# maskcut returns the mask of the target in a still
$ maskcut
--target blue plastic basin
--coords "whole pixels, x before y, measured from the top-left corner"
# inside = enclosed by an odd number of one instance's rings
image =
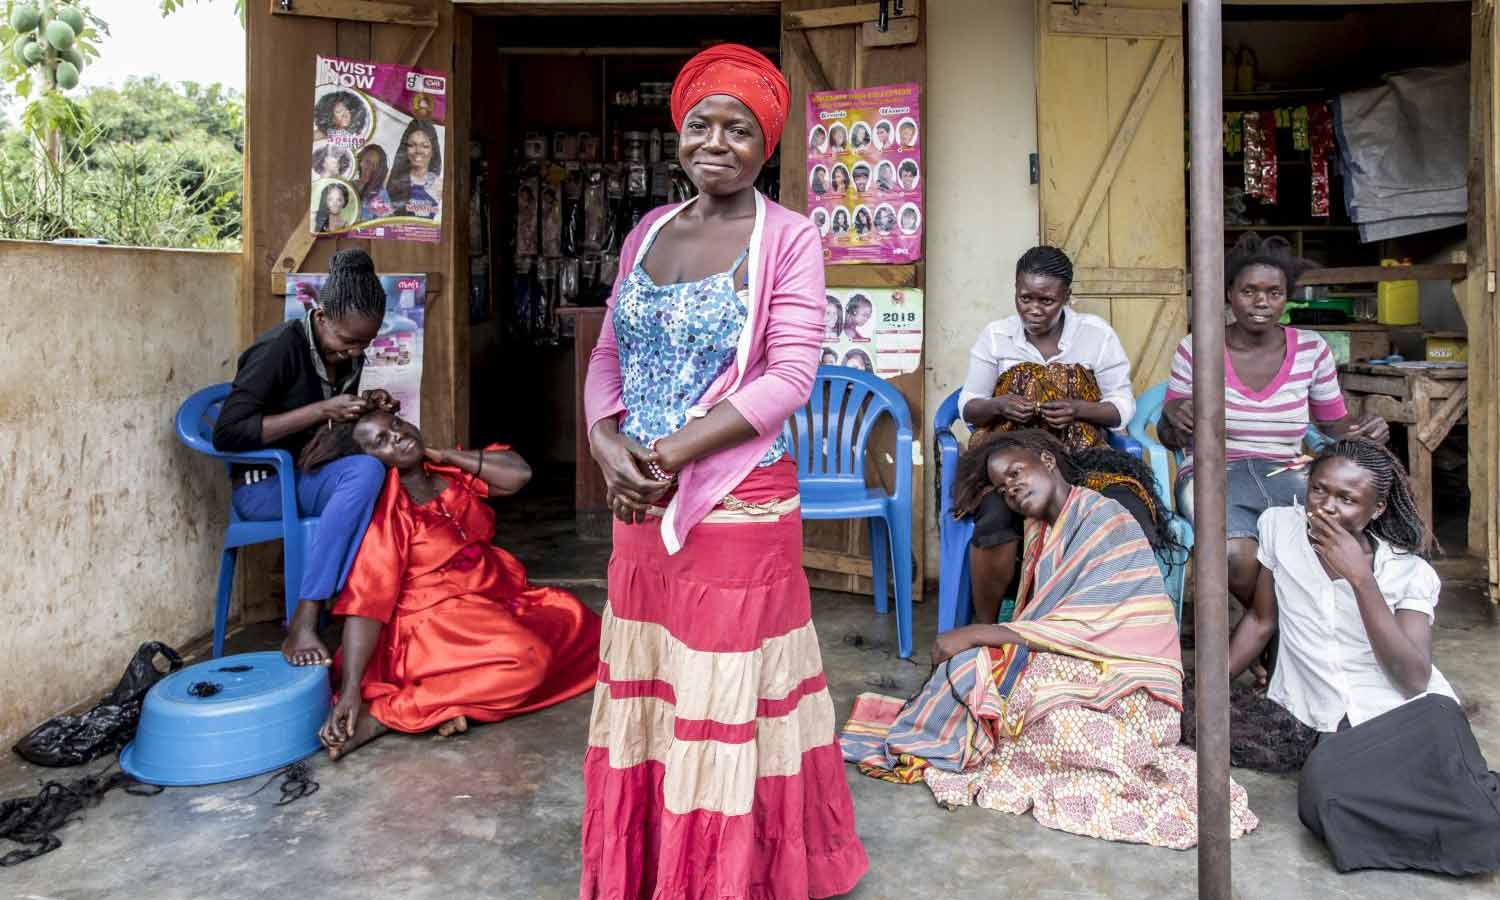
[[[223,657],[189,666],[164,678],[148,692],[134,741],[123,749],[119,759],[124,772],[144,783],[169,786],[201,785],[231,781],[269,772],[306,757],[320,749],[317,734],[332,704],[327,667],[294,667],[287,664],[279,652],[262,652]]]

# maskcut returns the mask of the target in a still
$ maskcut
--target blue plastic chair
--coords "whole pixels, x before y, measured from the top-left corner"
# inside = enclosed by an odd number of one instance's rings
[[[230,392],[230,384],[217,384],[195,392],[179,408],[175,422],[177,437],[190,449],[221,460],[228,466],[235,463],[272,466],[279,477],[282,515],[280,519],[268,521],[247,521],[238,516],[231,501],[221,560],[216,600],[213,639],[213,657],[222,655],[238,548],[277,539],[283,542],[286,601],[285,615],[288,622],[298,602],[297,587],[301,582],[308,549],[320,523],[317,517],[302,518],[298,515],[293,462],[285,450],[271,449],[231,453],[217,450],[212,443],[212,430],[223,402]]]
[[[940,405],[934,417],[934,445],[938,462],[937,488],[938,492],[940,557],[939,572],[939,633],[970,623],[972,614],[969,550],[974,528],[973,520],[955,518],[952,513],[952,489],[961,448],[951,428],[960,418],[959,391],[954,391]],[[1186,559],[1172,559],[1158,552],[1157,560],[1180,623]],[[1139,458],[1144,458],[1144,447],[1132,431],[1124,436],[1112,431],[1109,435],[1110,446]],[[1174,535],[1186,548],[1191,549],[1191,530],[1175,513],[1171,525]],[[1158,477],[1158,503],[1170,510],[1169,500],[1161,496],[1162,489],[1170,493],[1170,483]]]
[[[903,659],[912,656],[912,453],[913,431],[909,407],[899,391],[875,375],[848,367],[819,366],[810,401],[790,417],[785,428],[794,445],[799,472],[802,517],[806,520],[864,519],[868,521],[875,609],[878,615],[889,613],[887,574],[893,568],[899,654]],[[896,425],[894,492],[867,487],[865,469],[867,443],[877,421],[888,414]]]

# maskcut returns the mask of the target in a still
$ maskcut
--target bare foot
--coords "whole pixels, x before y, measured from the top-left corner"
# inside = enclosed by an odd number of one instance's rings
[[[304,600],[299,603],[288,626],[288,633],[281,649],[284,657],[289,664],[294,666],[331,665],[331,659],[327,648],[317,635],[317,626],[322,604],[316,601]]]
[[[450,737],[456,734],[465,733],[468,729],[468,723],[465,716],[460,715],[441,724],[437,730],[437,737],[444,738]]]
[[[1269,676],[1266,667],[1260,662],[1251,663],[1250,671],[1254,679],[1256,691],[1264,692],[1268,688]]]
[[[362,703],[357,721],[352,734],[346,740],[330,742],[326,737],[324,741],[327,747],[330,759],[336,761],[387,732],[389,729],[368,713],[368,704]]]

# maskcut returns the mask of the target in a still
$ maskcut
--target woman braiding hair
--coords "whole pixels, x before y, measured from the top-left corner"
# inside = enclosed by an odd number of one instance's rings
[[[1074,263],[1061,248],[1037,245],[1022,255],[1015,269],[1015,314],[990,323],[974,342],[959,403],[961,415],[974,433],[970,445],[983,443],[987,434],[1038,428],[1055,435],[1070,452],[1107,445],[1107,430],[1124,428],[1135,411],[1129,359],[1112,327],[1103,319],[1071,308]],[[978,506],[965,512],[976,524],[970,550],[972,597],[977,621],[992,622],[1016,577],[1021,535],[1020,522],[997,497],[985,496]]]
[[[385,313],[386,296],[369,254],[353,249],[335,253],[315,303],[301,319],[289,321],[260,336],[240,357],[236,376],[213,429],[213,443],[219,450],[233,452],[273,448],[287,451],[296,461],[320,428],[354,421],[378,403],[394,403],[383,390],[359,395],[365,348],[378,333]],[[384,467],[368,455],[356,454],[316,469],[298,468],[295,488],[299,515],[320,517],[319,526],[308,549],[301,583],[285,585],[300,600],[290,620],[281,652],[292,665],[326,665],[332,660],[316,629],[322,605],[342,588],[384,480]],[[282,515],[280,483],[273,467],[237,464],[231,468],[235,512],[247,520],[274,520]]]
[[[827,309],[820,236],[814,223],[758,194],[753,185],[782,135],[792,99],[783,76],[766,57],[741,45],[718,45],[687,62],[672,87],[671,111],[680,133],[678,161],[699,193],[693,200],[649,212],[624,241],[620,271],[587,376],[585,403],[592,455],[602,471],[615,520],[595,707],[584,766],[582,898],[735,896],[824,897],[848,892],[868,868],[838,750],[801,557],[802,535],[796,466],[782,433],[784,421],[811,396]]]

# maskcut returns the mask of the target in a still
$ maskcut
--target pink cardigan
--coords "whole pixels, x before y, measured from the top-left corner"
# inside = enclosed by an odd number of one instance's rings
[[[756,467],[794,410],[807,402],[818,365],[826,299],[821,243],[816,227],[806,218],[756,194],[756,219],[751,238],[748,268],[749,311],[733,364],[712,384],[689,413],[699,417],[725,399],[755,428],[756,438],[690,463],[680,472],[677,492],[662,519],[662,540],[669,553],[680,551],[689,531]],[[585,390],[585,412],[589,430],[601,419],[623,414],[621,371],[612,320],[619,287],[631,269],[640,262],[656,231],[687,203],[651,210],[626,238],[620,256],[620,270],[597,345],[591,355]]]

